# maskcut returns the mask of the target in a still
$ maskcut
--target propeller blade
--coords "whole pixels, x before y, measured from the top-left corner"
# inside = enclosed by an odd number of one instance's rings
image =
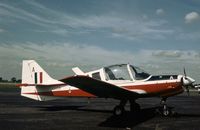
[[[182,85],[185,89],[188,96],[190,95],[188,86],[186,85],[184,85],[184,77],[181,78],[181,83]]]
[[[184,76],[187,77],[186,75],[185,66],[184,69]]]
[[[182,80],[184,80],[182,76],[181,78],[181,83],[183,87],[184,85],[184,81]]]
[[[185,68],[184,66],[184,77],[187,81],[188,80]]]

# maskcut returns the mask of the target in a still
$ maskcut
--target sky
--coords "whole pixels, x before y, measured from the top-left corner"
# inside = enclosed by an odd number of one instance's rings
[[[86,71],[94,70],[108,65],[124,63],[129,63],[141,67],[151,74],[183,74],[183,69],[185,66],[187,74],[200,82],[200,0],[154,0],[150,1],[146,0],[55,0],[0,0],[0,76],[9,79],[13,77],[21,78],[21,74],[22,60],[35,60],[53,77],[59,79],[72,74],[71,68],[77,66]]]

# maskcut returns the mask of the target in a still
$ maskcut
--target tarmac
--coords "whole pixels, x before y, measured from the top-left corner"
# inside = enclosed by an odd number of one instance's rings
[[[53,101],[43,102],[36,101],[22,97],[20,95],[19,89],[17,90],[0,90],[0,129],[3,130],[48,130],[50,129],[55,130],[63,130],[61,129],[70,130],[116,130],[126,130],[124,129],[133,130],[196,130],[200,130],[200,96],[190,96],[184,95],[176,96],[172,97],[167,100],[167,104],[171,107],[175,114],[169,117],[164,117],[160,115],[156,112],[160,102],[160,98],[152,98],[140,99],[137,101],[141,106],[142,109],[141,112],[133,114],[127,111],[123,116],[119,117],[114,116],[112,113],[113,107],[119,103],[119,101],[112,99],[101,99],[97,98],[93,99],[79,98],[67,98]],[[128,110],[129,106],[128,104],[126,108]]]

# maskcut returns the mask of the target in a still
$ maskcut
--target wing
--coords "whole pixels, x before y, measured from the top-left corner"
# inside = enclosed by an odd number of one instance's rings
[[[78,88],[83,90],[84,91],[88,92],[98,97],[107,98],[124,99],[135,98],[139,97],[139,94],[128,90],[112,84],[110,84],[106,82],[102,81],[86,76],[82,76],[78,75],[80,76],[74,76],[70,77],[60,80],[61,81],[69,85],[74,86]]]

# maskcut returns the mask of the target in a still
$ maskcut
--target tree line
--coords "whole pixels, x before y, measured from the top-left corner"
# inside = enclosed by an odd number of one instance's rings
[[[16,77],[12,77],[10,80],[4,79],[1,77],[0,78],[0,83],[21,83],[21,79],[17,79]]]

